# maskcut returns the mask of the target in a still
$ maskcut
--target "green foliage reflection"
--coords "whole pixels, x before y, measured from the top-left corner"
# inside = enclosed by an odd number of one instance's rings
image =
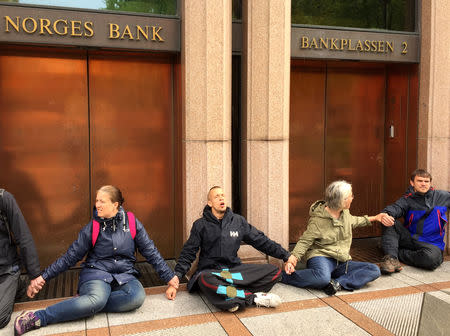
[[[177,0],[105,0],[106,9],[109,10],[121,11],[132,12],[137,12],[158,14],[173,15],[177,14]]]
[[[299,24],[349,27],[361,28],[380,29],[403,31],[414,31],[415,13],[415,0],[292,0],[292,24]]]

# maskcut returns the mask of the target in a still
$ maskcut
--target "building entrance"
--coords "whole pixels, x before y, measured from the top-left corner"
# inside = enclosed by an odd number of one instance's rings
[[[338,179],[344,179],[352,183],[355,197],[351,209],[353,215],[376,214],[386,205],[402,195],[407,188],[407,174],[415,168],[417,153],[417,94],[417,69],[413,66],[400,66],[380,64],[345,62],[321,62],[292,60],[291,73],[290,140],[290,242],[295,243],[306,228],[309,215],[309,207],[315,200],[323,199],[323,191],[327,184]],[[380,224],[355,230],[354,237],[364,237],[379,236],[381,232]]]
[[[0,160],[1,164],[0,185],[15,194],[30,227],[37,245],[42,266],[46,266],[64,252],[90,218],[95,200],[95,190],[105,184],[113,184],[121,188],[125,199],[124,207],[136,214],[165,258],[173,258],[175,254],[175,187],[177,172],[175,152],[176,144],[174,77],[175,57],[165,55],[100,52],[43,48],[14,48],[0,47]]]

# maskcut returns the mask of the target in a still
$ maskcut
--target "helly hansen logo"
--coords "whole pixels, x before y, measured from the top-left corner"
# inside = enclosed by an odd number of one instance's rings
[[[230,237],[238,237],[239,236],[239,232],[237,231],[230,231]]]

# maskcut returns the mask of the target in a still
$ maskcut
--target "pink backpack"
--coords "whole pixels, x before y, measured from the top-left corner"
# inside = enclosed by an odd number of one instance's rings
[[[131,212],[127,212],[128,219],[129,225],[129,230],[133,241],[136,235],[136,224],[135,215]],[[95,246],[99,233],[100,229],[100,225],[98,221],[94,220],[93,220],[92,241],[92,246]]]

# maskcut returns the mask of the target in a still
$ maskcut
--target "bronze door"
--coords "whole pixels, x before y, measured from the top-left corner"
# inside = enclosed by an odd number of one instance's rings
[[[41,266],[46,267],[58,256],[65,252],[80,230],[89,221],[94,203],[95,190],[103,184],[115,184],[121,188],[126,199],[125,208],[135,213],[145,226],[158,248],[167,259],[175,256],[174,203],[174,147],[173,58],[150,55],[96,53],[89,56],[86,51],[67,51],[62,49],[14,48],[9,46],[0,48],[0,187],[7,189],[15,195],[33,234],[39,253]]]
[[[324,186],[324,145],[325,137],[324,133],[325,115],[325,89],[326,77],[325,66],[303,62],[292,67],[291,76],[290,108],[291,112],[290,119],[290,146],[289,179],[290,183],[289,194],[289,213],[290,223],[289,230],[290,242],[296,242],[306,228],[311,203],[322,198]]]
[[[173,177],[174,177],[173,129],[172,82],[172,63],[163,58],[98,53],[89,56],[89,74],[91,158],[92,194],[103,184],[113,184],[120,187],[126,201],[123,208],[134,212],[137,218],[142,222],[161,253],[167,258],[174,257]]]
[[[354,215],[375,215],[383,208],[382,200],[383,194],[383,158],[385,91],[385,75],[384,66],[369,68],[334,68],[328,66],[326,93],[327,91],[325,160],[326,174],[326,184],[336,180],[343,179],[352,183],[354,198],[350,211]],[[375,236],[379,234],[379,225],[374,225],[356,230],[353,237],[368,236]]]
[[[355,215],[374,215],[402,194],[407,184],[407,174],[415,168],[417,155],[417,68],[407,66],[344,62],[326,62],[293,60],[291,72],[290,133],[290,242],[295,243],[306,228],[308,217],[309,207],[316,199],[322,199],[325,186],[334,180],[344,179],[352,183],[355,197],[350,212]],[[379,224],[354,231],[354,237],[365,237],[381,235],[381,228]],[[390,124],[395,126],[395,138],[389,138]]]
[[[90,212],[89,187],[89,158],[87,77],[86,56],[83,52],[50,51],[42,49],[17,49],[2,47],[0,53],[0,185],[14,194],[28,223],[38,249],[41,266],[49,265],[57,256],[62,254],[76,237],[79,230],[89,220]]]

